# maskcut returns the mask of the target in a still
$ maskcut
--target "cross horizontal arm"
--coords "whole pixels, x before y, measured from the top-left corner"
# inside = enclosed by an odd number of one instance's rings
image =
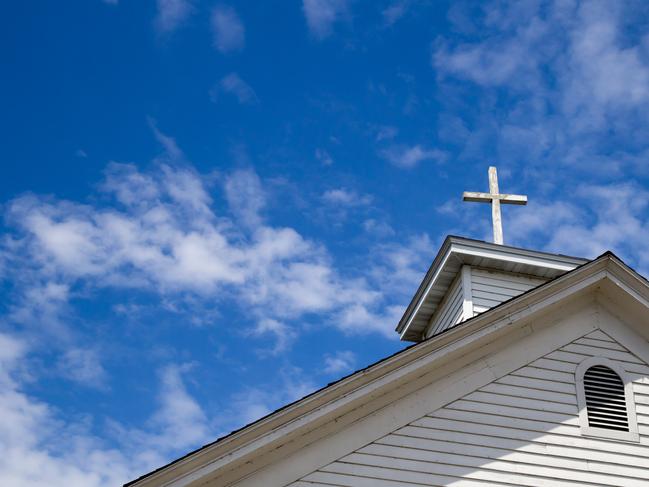
[[[527,205],[527,196],[523,195],[509,194],[495,194],[479,192],[463,192],[463,201],[491,203],[494,200],[499,200],[503,203],[506,204]]]
[[[474,192],[463,192],[463,201],[492,203],[490,202],[494,199],[490,193]]]
[[[502,203],[520,205],[527,205],[527,196],[523,195],[509,194],[500,194],[496,195]]]

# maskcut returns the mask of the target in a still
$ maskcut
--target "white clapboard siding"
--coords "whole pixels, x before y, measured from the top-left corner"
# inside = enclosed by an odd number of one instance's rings
[[[489,271],[477,268],[471,268],[471,294],[473,305],[474,314],[481,313],[546,282],[546,279],[517,274],[500,272]]]
[[[598,330],[572,342],[387,435],[295,482],[289,487],[337,486],[344,487],[469,486],[615,486],[622,487],[649,486],[649,366],[607,335]],[[640,442],[627,442],[581,435],[574,374],[578,363],[590,356],[605,357],[619,364],[632,378],[640,438]]]
[[[426,333],[426,337],[439,333],[462,321],[463,315],[463,293],[460,276],[452,284],[447,293],[443,301],[431,319],[431,323]]]

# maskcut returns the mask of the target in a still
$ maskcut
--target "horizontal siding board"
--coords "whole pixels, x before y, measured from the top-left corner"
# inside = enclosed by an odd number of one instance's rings
[[[644,475],[645,471],[638,469],[618,469],[615,477],[598,472],[589,471],[589,462],[582,460],[563,459],[532,454],[492,449],[487,447],[473,448],[465,446],[464,450],[450,452],[435,450],[424,450],[374,444],[362,449],[358,452],[342,459],[343,462],[366,464],[388,467],[396,460],[405,460],[400,466],[405,469],[434,473],[438,472],[438,467],[434,463],[520,474],[525,474],[524,480],[535,486],[540,480],[528,476],[572,482],[576,481],[603,485],[607,484],[622,487],[641,484],[637,481],[637,474]],[[574,485],[571,483],[559,482],[555,485]]]
[[[460,455],[466,455],[541,465],[549,467],[555,466],[575,470],[589,470],[601,473],[613,473],[627,477],[649,480],[649,471],[646,467],[648,461],[647,457],[638,457],[572,447],[550,446],[537,443],[504,439],[497,441],[490,437],[461,433],[443,440],[390,435],[360,450],[374,452],[376,445],[388,445],[399,448],[404,451],[434,451]],[[398,456],[395,452],[392,456]]]
[[[337,462],[327,467],[327,471],[351,473],[357,472],[365,476],[372,476],[386,480],[401,479],[412,482],[419,482],[425,485],[450,485],[446,483],[439,483],[441,479],[448,483],[453,478],[461,478],[479,481],[494,482],[498,485],[536,487],[552,485],[545,479],[489,470],[483,468],[479,469],[469,466],[461,466],[441,463],[433,464],[408,460],[392,459],[389,466],[381,461],[384,459],[368,456],[361,459],[356,456],[353,460],[366,462],[366,464],[355,463]],[[554,483],[558,487],[562,487],[566,484]]]
[[[508,375],[496,381],[496,383],[517,386],[532,389],[546,391],[558,392],[572,395],[576,394],[575,383],[555,382],[555,381],[538,378],[523,377],[512,375]]]
[[[570,408],[572,413],[564,413],[548,411],[543,411],[536,408],[532,409],[520,407],[515,407],[498,404],[482,403],[464,399],[453,402],[445,408],[466,411],[471,411],[507,417],[511,419],[534,419],[551,423],[557,423],[577,425],[579,424],[578,418],[575,416],[573,408]]]
[[[572,362],[567,362],[559,360],[555,360],[546,356],[547,357],[540,358],[529,364],[529,367],[533,367],[537,368],[550,370],[555,371],[568,373],[574,376],[576,369],[576,364]]]
[[[621,352],[614,350],[602,348],[597,348],[585,345],[581,345],[576,343],[572,343],[561,348],[562,351],[566,352],[570,352],[582,355],[591,356],[599,356],[622,362],[627,362],[637,364],[642,364],[642,361],[630,353],[625,351]]]
[[[531,366],[526,366],[511,373],[511,376],[518,377],[523,377],[541,379],[548,381],[553,381],[559,383],[569,384],[574,386],[575,380],[574,371],[568,372],[558,371]]]
[[[470,432],[436,430],[412,427],[405,427],[402,432],[394,434],[377,441],[382,442],[392,442],[394,437],[399,437],[403,442],[412,444],[414,448],[426,448],[426,441],[438,441],[459,443],[479,447],[485,446],[513,451],[526,451],[568,458],[577,458],[604,463],[611,463],[618,462],[623,465],[646,468],[649,458],[649,453],[646,448],[642,448],[629,451],[614,451],[617,445],[604,441],[585,439],[577,444],[569,438],[556,437],[549,437],[546,442],[544,437],[537,436],[531,439],[526,435],[518,435],[521,437],[507,437],[486,435]]]
[[[591,346],[596,348],[603,349],[615,350],[617,351],[626,352],[626,349],[617,343],[599,340],[584,337],[580,339],[574,341],[573,343],[581,345]]]
[[[546,391],[524,387],[501,384],[494,382],[480,389],[482,391],[530,399],[536,399],[545,401],[576,405],[577,403],[575,395],[549,391]]]
[[[493,415],[480,415],[483,419],[482,423],[477,421],[479,415],[476,413],[470,416],[475,420],[460,419],[462,415],[449,413],[453,412],[445,408],[434,417],[425,417],[413,422],[413,426],[423,427],[433,429],[483,432],[485,435],[490,433],[494,436],[507,435],[511,429],[521,430],[542,435],[550,433],[554,435],[577,436],[581,437],[578,426],[564,425],[528,420],[519,419],[514,422],[510,419]],[[464,415],[465,419],[470,415]]]
[[[506,395],[488,392],[480,390],[469,394],[464,398],[477,402],[481,402],[521,408],[525,408],[533,410],[554,412],[572,414],[577,414],[577,409],[576,402],[573,404],[568,404],[550,401],[540,401],[536,399],[531,399],[510,395]]]
[[[471,289],[474,309],[474,313],[478,313],[483,312],[546,282],[546,279],[537,279],[510,273],[486,271],[482,269],[472,268],[471,277]]]
[[[449,290],[446,297],[442,302],[433,317],[426,333],[427,337],[441,332],[456,324],[462,316],[463,304],[462,288],[460,279],[456,279]]]
[[[435,474],[420,472],[405,471],[396,467],[385,468],[376,466],[362,465],[340,462],[336,462],[322,469],[322,471],[356,476],[369,478],[373,480],[381,480],[405,482],[405,485],[413,484],[426,485],[448,485],[453,483],[456,479],[461,478],[468,469],[457,468],[453,469],[456,475],[440,474]],[[513,484],[503,482],[496,479],[494,485],[504,486]],[[370,483],[366,484],[352,483],[354,484],[344,484],[354,486],[379,485]],[[466,483],[467,486],[477,486],[486,484],[472,483]],[[402,485],[396,483],[382,485]]]

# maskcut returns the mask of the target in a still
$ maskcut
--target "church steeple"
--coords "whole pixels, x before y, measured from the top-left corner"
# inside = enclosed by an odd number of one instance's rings
[[[417,342],[441,332],[561,275],[587,262],[585,259],[513,247],[449,235],[444,242],[398,325],[396,330],[403,340]]]
[[[447,237],[397,327],[402,340],[419,341],[442,332],[452,327],[561,275],[586,262],[584,259],[512,247],[504,246],[500,203],[526,205],[527,195],[503,194],[499,192],[497,172],[496,167],[489,167],[489,193],[475,192],[463,192],[463,201],[491,203],[494,243],[452,236]]]

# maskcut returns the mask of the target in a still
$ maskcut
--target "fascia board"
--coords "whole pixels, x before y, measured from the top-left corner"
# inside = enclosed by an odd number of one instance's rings
[[[335,420],[361,399],[382,394],[389,388],[400,384],[409,377],[420,375],[427,369],[443,365],[445,357],[453,356],[460,350],[476,347],[513,323],[522,325],[553,304],[594,285],[610,275],[607,268],[611,260],[610,256],[604,256],[577,269],[469,320],[461,325],[403,351],[367,369],[342,380],[233,435],[194,453],[181,460],[130,484],[134,486],[165,485],[177,487],[187,485],[206,475],[214,476],[222,469],[230,470],[243,463],[252,455],[260,456],[268,449],[276,448],[278,439],[287,440],[310,431],[309,426]],[[649,294],[647,283],[636,279],[635,283],[644,286],[644,294]]]
[[[488,244],[473,242],[469,245],[464,242],[454,242],[451,247],[451,252],[461,255],[469,255],[489,258],[506,262],[512,262],[553,269],[561,271],[569,271],[580,265],[585,263],[589,260],[544,253],[511,247],[506,247],[502,249],[496,249]]]
[[[451,250],[452,246],[449,239],[444,244],[448,244],[445,249],[443,246],[438,256],[435,260],[421,284],[412,301],[404,313],[404,317],[409,316],[404,323],[403,317],[395,330],[400,333],[400,337],[403,341],[405,335],[407,334],[414,318],[417,314],[425,301],[432,287],[440,274],[444,269],[452,252]]]

